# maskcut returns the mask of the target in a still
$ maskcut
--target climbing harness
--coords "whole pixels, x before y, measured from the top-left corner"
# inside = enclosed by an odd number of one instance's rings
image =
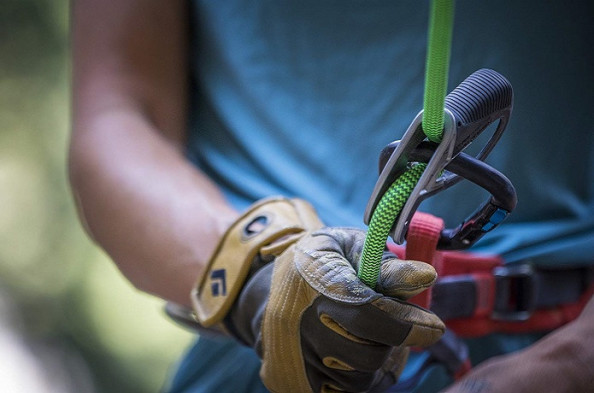
[[[412,376],[398,383],[390,392],[407,392],[418,383],[427,369],[438,363],[455,379],[459,379],[472,368],[468,349],[462,338],[482,337],[494,333],[529,333],[550,331],[562,326],[578,317],[585,305],[594,294],[594,267],[588,266],[549,269],[533,266],[528,260],[506,265],[500,256],[436,249],[443,227],[443,220],[426,213],[416,213],[413,218],[408,229],[406,246],[388,243],[387,248],[401,259],[422,260],[433,265],[440,276],[432,288],[409,300],[434,312],[446,323],[447,329],[441,340],[427,349],[423,361]]]

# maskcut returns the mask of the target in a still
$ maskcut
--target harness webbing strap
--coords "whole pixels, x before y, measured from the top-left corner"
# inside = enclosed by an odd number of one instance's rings
[[[442,231],[445,227],[443,219],[426,213],[418,212],[413,217],[407,235],[407,242],[405,252],[405,258],[408,260],[413,260],[425,262],[433,265],[440,276],[440,265],[436,248]],[[408,300],[411,302],[429,310],[432,296],[432,287]]]
[[[406,247],[388,243],[388,249],[400,258],[420,260],[432,264],[437,270],[439,277],[430,295],[413,297],[414,303],[432,310],[445,321],[447,327],[461,337],[479,337],[494,333],[521,333],[551,331],[575,319],[594,293],[594,267],[587,265],[550,270],[534,267],[528,263],[506,265],[500,256],[457,251],[435,251],[435,247],[423,249],[423,241],[430,245],[438,239],[442,220],[425,213],[416,212],[409,227]]]

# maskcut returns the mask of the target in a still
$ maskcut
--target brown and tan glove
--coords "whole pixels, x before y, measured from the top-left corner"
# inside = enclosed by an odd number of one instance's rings
[[[425,263],[399,260],[392,254],[385,253],[377,292],[364,285],[357,277],[355,269],[364,243],[365,231],[349,228],[323,228],[312,207],[302,200],[277,198],[257,202],[225,234],[213,256],[206,275],[197,285],[192,295],[198,321],[205,327],[219,327],[255,349],[263,360],[260,374],[265,385],[273,392],[348,392],[381,391],[396,382],[406,360],[409,346],[428,346],[437,341],[446,329],[440,319],[432,313],[406,302],[408,298],[431,286],[437,277],[434,269]]]

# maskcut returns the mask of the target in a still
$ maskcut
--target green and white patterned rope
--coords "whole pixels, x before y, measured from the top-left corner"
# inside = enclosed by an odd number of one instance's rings
[[[444,123],[444,107],[447,84],[453,22],[454,0],[433,0],[431,4],[424,93],[423,130],[429,139],[436,142],[441,141]],[[372,215],[359,264],[358,277],[371,288],[375,288],[380,273],[382,256],[390,230],[424,171],[426,164],[418,164],[413,166],[398,178],[384,194]]]
[[[444,106],[448,80],[452,35],[454,4],[454,0],[438,0],[432,2],[429,24],[428,45],[426,64],[424,99],[422,119],[423,130],[429,140],[437,143],[441,142],[444,123]]]
[[[367,285],[374,288],[380,273],[381,263],[383,253],[390,229],[394,223],[395,218],[404,206],[427,165],[425,164],[416,164],[400,176],[390,187],[381,199],[372,216],[366,236],[359,266],[358,277]]]

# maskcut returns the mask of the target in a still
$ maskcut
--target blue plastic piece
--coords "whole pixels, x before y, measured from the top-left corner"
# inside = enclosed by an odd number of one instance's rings
[[[494,212],[490,218],[488,223],[486,223],[482,228],[483,232],[488,232],[498,225],[506,218],[509,213],[509,212],[503,209],[499,208]]]

